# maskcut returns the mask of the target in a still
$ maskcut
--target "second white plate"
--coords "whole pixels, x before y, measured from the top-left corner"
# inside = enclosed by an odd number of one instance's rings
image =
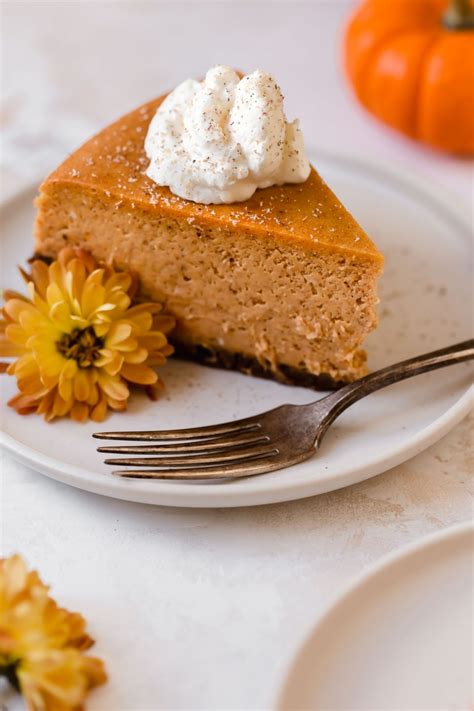
[[[292,665],[278,702],[278,711],[304,711],[312,709],[331,711],[444,711],[450,710],[469,711],[474,700],[473,679],[473,555],[474,529],[472,524],[462,524],[429,537],[383,560],[346,591],[317,624]]]
[[[114,477],[102,462],[90,433],[99,429],[115,430],[148,429],[196,426],[245,417],[287,402],[307,403],[319,396],[310,391],[172,360],[162,372],[167,388],[165,397],[155,404],[140,396],[134,398],[127,413],[112,416],[100,426],[90,423],[81,426],[65,420],[47,425],[38,416],[22,417],[3,407],[4,444],[16,458],[52,478],[95,493],[143,503],[191,507],[220,507],[264,504],[300,498],[333,490],[368,478],[402,462],[436,441],[465,415],[469,406],[470,367],[465,364],[421,376],[372,395],[343,414],[329,433],[315,458],[288,469],[266,475],[221,484],[123,480]],[[470,337],[470,230],[468,221],[435,193],[419,186],[412,178],[342,158],[325,156],[316,153],[313,163],[385,254],[386,268],[380,284],[381,324],[367,342],[372,370]],[[2,209],[2,286],[19,286],[14,269],[32,254],[33,190],[10,200]],[[4,402],[16,389],[11,378],[1,378]]]

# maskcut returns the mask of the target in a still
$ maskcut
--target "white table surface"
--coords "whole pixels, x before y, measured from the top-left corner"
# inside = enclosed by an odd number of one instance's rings
[[[439,443],[407,463],[363,484],[311,499],[279,505],[233,510],[199,510],[162,509],[97,497],[51,481],[4,456],[2,462],[2,552],[20,551],[41,573],[61,603],[84,614],[97,644],[94,651],[106,660],[111,682],[91,695],[88,708],[94,711],[177,709],[270,709],[287,664],[320,611],[352,577],[383,555],[429,533],[471,518],[472,424],[466,419]],[[360,157],[369,156],[416,173],[430,183],[441,185],[467,210],[471,204],[472,164],[432,153],[389,132],[360,110],[346,90],[339,68],[339,37],[350,2],[319,2],[3,2],[3,144],[1,174],[4,196],[39,178],[94,131],[117,116],[189,76],[199,76],[213,63],[226,63],[243,69],[264,68],[276,74],[286,96],[288,117],[300,116],[307,143]]]

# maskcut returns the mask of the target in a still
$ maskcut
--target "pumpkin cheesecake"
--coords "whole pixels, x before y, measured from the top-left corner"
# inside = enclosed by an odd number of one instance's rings
[[[290,182],[293,168],[304,172],[297,126],[287,123],[285,137],[288,159],[268,168],[268,155],[261,153],[259,166],[279,174],[273,186],[266,173],[240,167],[231,188],[238,184],[237,202],[219,177],[218,193],[207,185],[221,165],[211,165],[209,182],[195,194],[194,158],[167,143],[168,154],[163,153],[162,133],[153,133],[153,122],[163,114],[168,123],[178,120],[163,96],[129,113],[88,141],[42,183],[37,201],[36,254],[52,258],[66,245],[87,250],[97,259],[137,273],[144,297],[161,302],[178,323],[170,338],[178,355],[202,363],[320,389],[334,388],[360,377],[366,373],[366,355],[362,347],[366,335],[377,326],[376,283],[384,261],[377,248],[312,167],[296,182]],[[254,110],[253,96],[246,84],[239,100]],[[180,163],[191,168],[186,180],[180,180]],[[178,178],[163,186],[165,168]],[[196,102],[201,99],[196,81],[191,89]],[[209,165],[200,153],[196,160]],[[228,96],[219,85],[220,98]],[[266,145],[273,146],[271,135]]]

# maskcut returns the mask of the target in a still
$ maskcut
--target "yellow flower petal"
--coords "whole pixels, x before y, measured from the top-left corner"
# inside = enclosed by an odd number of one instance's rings
[[[134,364],[142,363],[146,361],[149,355],[148,350],[142,347],[138,347],[134,350],[123,354],[125,363],[136,363]]]
[[[158,379],[156,372],[147,366],[142,364],[123,363],[124,364],[121,370],[121,375],[128,380],[134,383],[146,385],[155,383]]]
[[[94,283],[94,281],[90,281],[90,276],[86,282],[86,284],[81,299],[81,310],[84,317],[88,317],[95,312],[95,310],[103,304],[106,292],[103,286],[98,283]]]
[[[116,375],[121,370],[124,360],[123,355],[118,351],[112,351],[111,355],[101,367],[107,373],[112,376]]]
[[[84,262],[77,258],[75,258],[68,262],[67,267],[67,277],[66,277],[69,287],[68,291],[71,301],[79,303],[86,279],[86,268]]]
[[[50,420],[53,416],[52,413],[52,409],[54,404],[55,396],[55,390],[51,389],[42,397],[37,405],[37,409],[36,410],[37,414],[43,414],[47,420],[50,414],[51,415]]]
[[[23,354],[25,350],[23,347],[16,345],[8,340],[8,338],[4,334],[0,334],[0,356],[8,358],[11,357],[18,356]]]
[[[94,329],[98,337],[101,338],[105,337],[108,332],[110,328],[110,321],[103,321],[99,323],[95,319],[94,322]]]
[[[112,311],[116,309],[116,306],[112,301],[101,304],[96,310],[95,313],[102,312]]]
[[[122,400],[117,400],[113,399],[115,398],[107,397],[107,402],[109,407],[114,410],[117,411],[125,411],[127,407],[127,401],[126,399]]]
[[[75,402],[70,411],[71,418],[79,422],[84,422],[88,417],[89,413],[89,409],[88,405],[82,402]]]
[[[32,374],[38,371],[36,360],[32,354],[28,352],[23,355],[18,359],[14,365],[15,367],[15,373],[20,377],[24,377]]]
[[[58,287],[62,284],[64,271],[63,266],[59,260],[51,263],[48,268],[49,284],[46,290],[46,297],[49,285],[54,284]]]
[[[118,290],[126,293],[130,287],[131,283],[131,279],[130,275],[124,272],[120,272],[112,275],[106,280],[104,285],[107,293]]]
[[[130,305],[131,301],[130,297],[126,294],[122,292],[113,292],[108,295],[107,300],[114,305],[115,311],[118,317],[127,310]]]
[[[71,407],[71,399],[66,400],[62,398],[58,390],[55,395],[52,407],[52,413],[54,417],[62,417],[70,411]]]
[[[114,357],[115,352],[110,349],[103,348],[98,351],[99,355],[94,362],[94,366],[99,369],[104,367],[112,361]]]
[[[11,407],[15,409],[19,414],[25,415],[37,411],[38,405],[38,399],[35,397],[19,393],[9,400],[7,404]]]
[[[160,331],[164,334],[168,333],[174,329],[176,325],[176,321],[173,317],[166,315],[160,315],[155,316],[153,320],[153,330]]]
[[[58,385],[58,390],[59,394],[64,401],[68,402],[72,400],[74,391],[74,383],[73,379],[69,378],[62,377],[62,374],[61,374]]]
[[[71,315],[69,304],[64,301],[58,301],[52,305],[49,311],[50,319],[57,328],[63,332],[68,333],[73,329],[74,325]]]
[[[112,324],[108,332],[105,344],[108,349],[112,348],[121,342],[126,340],[130,335],[132,331],[132,326],[128,323],[118,322]]]
[[[136,316],[145,313],[157,314],[161,311],[162,307],[159,303],[148,302],[136,305],[127,310],[127,317],[132,319]]]
[[[153,318],[152,314],[148,311],[144,311],[131,317],[127,313],[127,317],[133,325],[137,331],[149,331],[152,327],[153,322]]]
[[[64,364],[61,373],[61,378],[65,378],[72,379],[78,371],[78,367],[76,362],[74,359],[64,360]]]
[[[125,382],[117,376],[112,376],[102,372],[99,373],[98,382],[103,391],[111,398],[115,400],[126,400],[129,396],[129,390]]]
[[[49,284],[46,291],[46,299],[49,305],[52,306],[57,303],[66,302],[66,297],[59,285],[55,282]]]
[[[41,372],[44,377],[49,378],[53,378],[59,381],[59,377],[61,372],[64,365],[64,359],[62,355],[58,352],[57,353],[51,352],[45,360],[41,364]]]
[[[87,403],[89,406],[94,407],[98,402],[100,397],[99,393],[99,389],[95,383],[91,382],[90,385],[89,395],[87,399]]]
[[[74,395],[75,399],[82,402],[88,400],[90,393],[90,385],[89,376],[87,370],[79,368],[75,376],[74,381]]]
[[[23,313],[28,312],[34,315],[37,313],[35,307],[30,303],[17,298],[12,298],[5,303],[4,309],[5,313],[14,321],[19,322],[20,318]]]
[[[130,337],[116,344],[115,347],[118,350],[123,353],[134,352],[139,346],[137,338],[132,338]]]
[[[90,414],[91,419],[96,422],[101,422],[105,417],[107,410],[107,401],[105,397],[102,397],[92,410]]]
[[[25,347],[28,338],[27,334],[21,326],[15,323],[16,324],[10,324],[6,327],[5,332],[5,337],[14,344]]]
[[[31,276],[34,283],[35,289],[39,296],[44,300],[46,296],[46,292],[49,281],[49,274],[47,265],[41,260],[37,260],[32,263],[31,269]]]
[[[141,345],[149,351],[158,350],[167,344],[167,340],[163,333],[156,331],[152,331],[141,336],[139,340]]]
[[[147,364],[150,366],[154,367],[164,365],[166,361],[166,354],[162,352],[155,352],[149,356],[147,360]],[[172,349],[171,352],[173,352]]]

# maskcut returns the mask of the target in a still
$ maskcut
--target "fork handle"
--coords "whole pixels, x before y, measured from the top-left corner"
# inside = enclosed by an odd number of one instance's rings
[[[451,365],[474,359],[474,338],[461,343],[412,358],[376,371],[332,393],[313,405],[319,405],[319,416],[323,415],[324,419],[318,435],[319,442],[331,423],[346,409],[355,402],[380,389],[413,376]],[[321,413],[321,408],[325,408],[326,412]]]

